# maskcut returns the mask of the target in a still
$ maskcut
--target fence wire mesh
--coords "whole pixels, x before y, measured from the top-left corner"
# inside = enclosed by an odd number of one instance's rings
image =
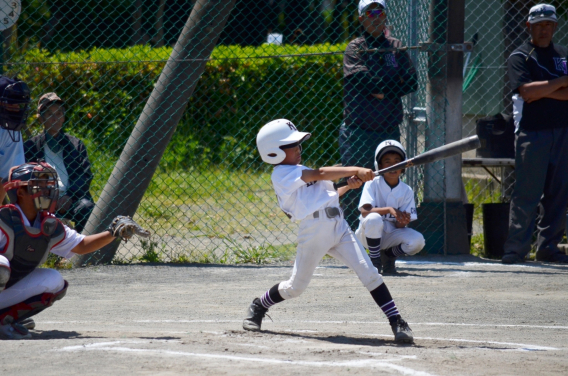
[[[344,72],[345,49],[365,30],[361,22],[378,14],[358,16],[357,0],[237,0],[222,32],[135,214],[135,219],[155,233],[151,240],[122,243],[112,261],[118,264],[145,261],[179,262],[256,263],[290,257],[294,251],[296,226],[279,210],[270,179],[271,168],[261,162],[254,141],[259,128],[272,119],[286,118],[315,136],[304,145],[303,163],[313,168],[350,162],[337,140],[343,136],[356,146],[355,160],[372,168],[375,146],[386,138],[400,139],[410,157],[446,143],[446,106],[448,99],[432,88],[433,77],[445,82],[445,52],[428,52],[423,48],[359,53],[362,64],[349,73]],[[109,222],[110,218],[94,218],[93,206],[118,205],[129,197],[115,197],[116,201],[100,202],[114,169],[140,117],[177,42],[194,15],[209,0],[78,0],[73,2],[57,0],[0,1],[0,19],[4,24],[0,56],[3,75],[16,76],[29,84],[35,104],[41,96],[54,91],[62,101],[63,113],[54,106],[30,119],[23,133],[27,159],[52,156],[62,149],[66,191],[71,203],[57,214],[81,231],[88,222]],[[505,64],[506,56],[528,38],[523,26],[532,1],[466,1],[465,39],[474,43],[473,50],[464,54],[463,137],[476,134],[476,120],[511,110]],[[445,37],[431,11],[446,14],[446,2],[425,0],[388,0],[385,34],[401,41],[395,46],[416,47]],[[507,201],[512,183],[511,170],[466,167],[462,174],[468,200],[475,205],[474,234],[481,234],[481,203]],[[446,164],[438,162],[429,166],[408,169],[402,179],[414,189],[417,205],[428,211],[427,202],[443,202],[447,188]],[[443,205],[440,220],[421,224],[420,228],[430,234],[431,253],[444,253],[445,226]],[[393,46],[366,34],[364,48]],[[153,142],[162,142],[167,131],[154,123]],[[356,193],[341,201],[348,211],[359,201]],[[568,27],[561,21],[556,40],[563,45]],[[365,67],[370,73],[356,82],[349,78]],[[220,2],[210,11],[218,14],[233,2]],[[357,228],[356,215],[351,213],[351,226]],[[416,88],[408,89],[408,80],[416,80]],[[367,109],[360,102],[361,95],[366,95]],[[168,115],[159,121],[165,124],[172,120]],[[191,50],[189,56],[198,56],[201,51]],[[149,163],[146,175],[155,172]],[[562,5],[558,12],[566,19]],[[93,263],[101,258],[94,253]],[[374,116],[362,116],[369,110]]]

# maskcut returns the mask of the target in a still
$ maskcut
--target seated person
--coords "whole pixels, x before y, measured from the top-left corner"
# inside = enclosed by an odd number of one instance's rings
[[[81,140],[61,131],[65,121],[65,109],[63,100],[54,93],[47,93],[40,98],[38,104],[38,119],[44,127],[44,133],[27,140],[24,144],[25,158],[27,162],[36,162],[43,160],[55,167],[59,177],[60,188],[60,195],[55,213],[58,217],[73,220],[77,232],[82,232],[94,207],[94,203],[89,190],[92,179],[90,164],[85,146]]]

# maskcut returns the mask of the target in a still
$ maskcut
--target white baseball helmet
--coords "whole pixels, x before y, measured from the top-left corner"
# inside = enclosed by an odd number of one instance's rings
[[[282,148],[284,146],[293,147],[308,139],[311,135],[310,133],[298,131],[295,125],[290,121],[286,119],[278,119],[270,122],[263,126],[258,133],[256,139],[257,147],[263,161],[270,164],[279,164],[284,160],[286,155]]]
[[[375,169],[379,171],[379,162],[383,156],[385,154],[389,152],[394,152],[400,154],[403,161],[407,159],[405,148],[403,147],[401,143],[395,140],[385,140],[379,144],[375,152]]]

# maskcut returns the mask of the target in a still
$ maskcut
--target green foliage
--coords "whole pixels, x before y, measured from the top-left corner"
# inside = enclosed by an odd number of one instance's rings
[[[284,117],[291,119],[303,130],[311,132],[321,140],[334,140],[342,118],[342,55],[331,55],[297,58],[287,57],[267,59],[224,59],[228,57],[242,58],[345,50],[343,45],[285,46],[266,45],[255,47],[217,46],[212,56],[214,60],[208,63],[164,156],[160,166],[167,170],[204,168],[212,165],[242,169],[259,168],[261,164],[255,149],[255,137],[259,128],[268,121]],[[18,72],[20,78],[29,83],[35,100],[46,92],[54,91],[66,101],[66,130],[82,139],[91,139],[91,147],[109,158],[118,157],[139,117],[172,50],[168,47],[153,49],[147,46],[138,46],[125,49],[93,49],[89,51],[52,54],[42,49],[30,49],[18,60],[23,63],[9,66],[12,73]],[[339,161],[338,148],[328,143],[311,142],[306,148],[304,159],[319,164]],[[41,126],[30,117],[31,134],[41,132]],[[158,132],[152,136],[156,140],[164,135]]]
[[[141,245],[143,252],[143,254],[137,258],[138,261],[154,263],[160,263],[164,262],[164,256],[165,243],[158,250],[159,243],[151,240],[145,241],[147,240],[141,240]]]
[[[42,268],[49,268],[62,270],[65,269],[71,269],[72,267],[72,263],[65,259],[52,253],[49,253],[48,257],[45,263],[40,266]]]

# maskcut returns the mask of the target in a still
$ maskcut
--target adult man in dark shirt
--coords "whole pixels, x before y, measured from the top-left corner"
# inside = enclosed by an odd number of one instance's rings
[[[401,97],[417,90],[416,71],[407,53],[398,51],[378,52],[366,51],[372,49],[389,49],[401,47],[402,42],[389,36],[386,28],[387,10],[386,0],[361,0],[358,5],[358,13],[363,35],[348,44],[344,57],[344,124],[340,127],[339,141],[342,164],[346,166],[360,166],[370,168],[374,167],[373,152],[381,141],[388,139],[400,140],[399,124],[403,121],[403,110]],[[346,219],[350,225],[354,225],[359,216],[358,203],[360,191],[351,191],[342,198]]]
[[[65,109],[63,100],[55,93],[46,93],[38,101],[38,119],[44,127],[45,132],[28,140],[24,144],[25,158],[27,162],[37,162],[43,159],[54,166],[60,178],[60,196],[57,207],[56,215],[61,218],[71,219],[75,224],[75,230],[81,233],[95,205],[89,190],[93,177],[91,170],[86,148],[81,140],[63,132],[62,128],[65,122]]]
[[[559,250],[558,244],[562,238],[566,222],[566,209],[568,205],[568,75],[567,62],[568,48],[552,43],[552,38],[557,27],[557,17],[555,8],[547,4],[541,4],[531,7],[526,25],[532,39],[515,50],[508,59],[508,66],[510,82],[513,93],[514,116],[516,129],[516,180],[511,202],[508,238],[504,247],[503,263],[508,264],[523,262],[531,247],[532,232],[534,228],[537,207],[541,202],[542,216],[538,224],[539,235],[537,241],[536,260],[568,264],[568,256]]]

